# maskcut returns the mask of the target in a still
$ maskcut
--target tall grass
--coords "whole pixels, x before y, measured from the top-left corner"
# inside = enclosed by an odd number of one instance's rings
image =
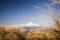
[[[27,30],[21,29],[21,28],[15,28],[14,26],[10,28],[10,27],[7,26],[8,28],[6,28],[6,26],[0,25],[0,40],[56,40],[57,39],[58,40],[60,38],[60,32],[56,30],[52,30],[52,29],[45,29],[45,30],[29,30],[29,31],[26,31]],[[22,30],[24,30],[23,32]],[[22,32],[21,32],[22,31]]]
[[[20,29],[13,27],[15,28],[12,27],[11,29],[10,27],[8,28],[7,29],[8,25],[7,27],[2,25],[0,25],[0,40],[19,40],[24,39],[25,40],[25,38],[23,34],[25,33],[22,31],[23,29],[21,31],[21,27]]]

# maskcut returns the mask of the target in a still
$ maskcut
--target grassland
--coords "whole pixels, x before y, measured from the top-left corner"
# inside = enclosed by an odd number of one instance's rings
[[[51,29],[39,30],[29,30],[29,31],[22,28],[14,27],[7,27],[4,25],[0,25],[0,40],[60,40],[60,31],[55,30]]]

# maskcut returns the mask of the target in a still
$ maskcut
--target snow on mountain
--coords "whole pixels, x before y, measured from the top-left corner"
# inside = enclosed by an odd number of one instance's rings
[[[29,22],[29,23],[24,26],[29,26],[33,27],[34,26],[39,27],[41,25],[37,24],[34,24],[36,23]]]

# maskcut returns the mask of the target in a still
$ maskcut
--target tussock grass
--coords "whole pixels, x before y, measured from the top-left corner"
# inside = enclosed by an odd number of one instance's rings
[[[8,29],[2,25],[0,25],[0,40],[58,40],[60,38],[60,31],[57,30],[53,30],[53,29],[45,29],[45,30],[29,30],[29,31],[26,31],[27,30],[21,29],[21,28],[15,28],[16,27],[8,28]],[[24,30],[23,32],[22,30]],[[6,30],[7,29],[7,30]],[[22,32],[21,31],[22,31]]]

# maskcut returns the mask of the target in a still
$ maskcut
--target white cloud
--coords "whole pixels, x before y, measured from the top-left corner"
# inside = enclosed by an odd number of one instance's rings
[[[32,7],[38,8],[40,7],[35,5]]]
[[[24,27],[25,25],[26,24],[21,24],[19,25],[9,25],[9,27],[14,27],[12,26],[17,27]]]
[[[32,26],[40,27],[40,25],[35,23],[29,22],[27,24],[23,24],[17,25],[9,25],[9,27],[22,27],[29,26],[34,27]]]
[[[38,8],[36,9],[40,10],[40,7],[35,5],[32,7]]]

